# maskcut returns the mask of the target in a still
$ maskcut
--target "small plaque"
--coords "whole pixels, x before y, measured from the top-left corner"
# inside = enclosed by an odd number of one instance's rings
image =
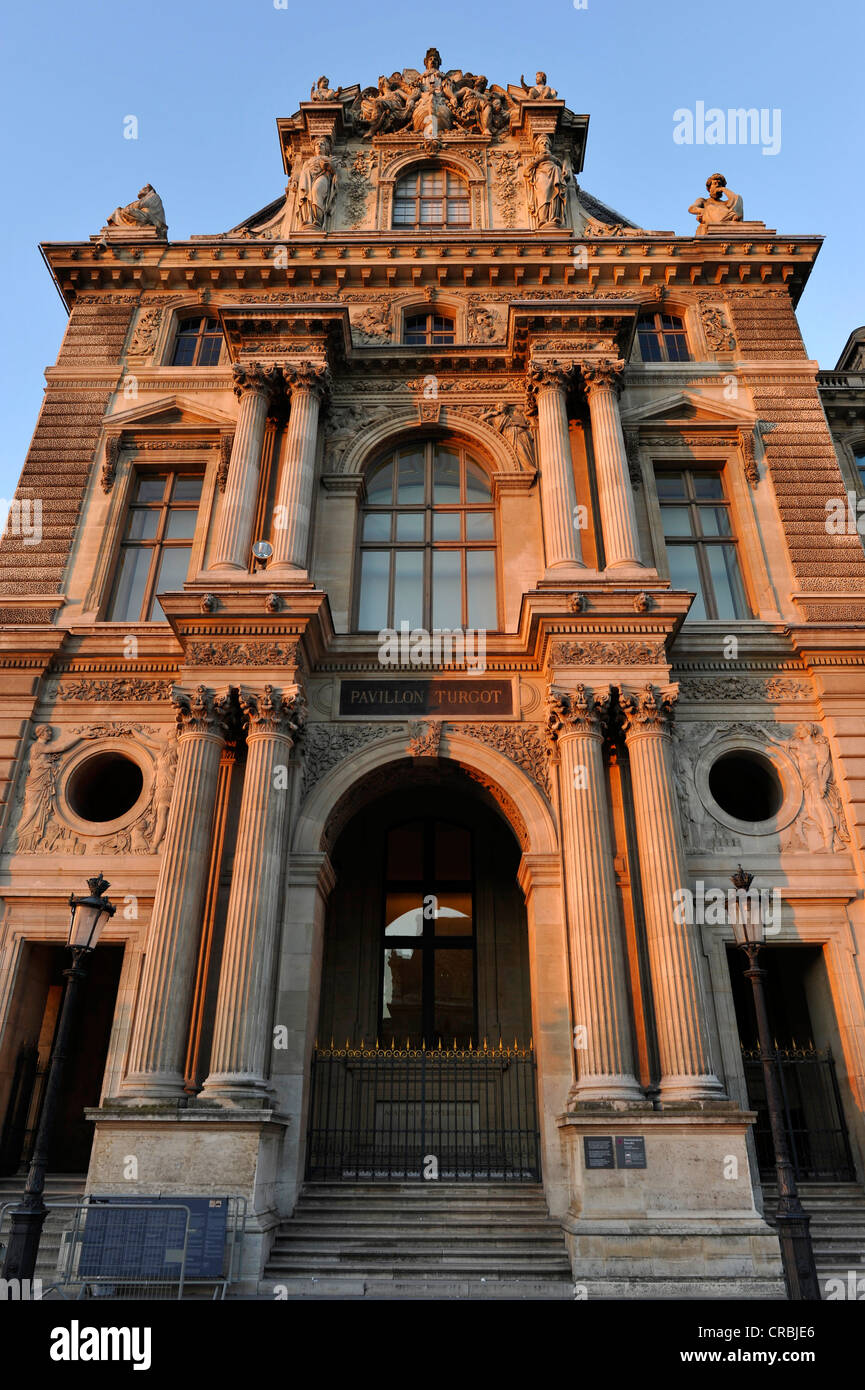
[[[513,713],[512,682],[508,679],[463,679],[433,678],[428,679],[362,680],[349,679],[340,681],[339,714],[344,715],[404,718],[439,713],[448,719],[509,716]]]
[[[612,1136],[584,1136],[584,1156],[586,1169],[611,1169],[615,1167],[614,1142]]]
[[[617,1167],[627,1169],[640,1168],[644,1170],[647,1166],[644,1136],[617,1136],[615,1140]]]

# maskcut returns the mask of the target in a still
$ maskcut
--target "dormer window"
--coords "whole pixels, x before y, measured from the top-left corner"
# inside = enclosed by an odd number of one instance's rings
[[[216,319],[206,315],[198,315],[181,320],[175,341],[171,365],[196,366],[213,366],[218,364],[223,344],[223,335],[219,324]]]
[[[398,180],[395,190],[393,221],[394,228],[429,230],[448,228],[469,228],[471,224],[470,202],[468,185],[462,177],[444,168],[427,168],[412,171]]]
[[[677,361],[689,361],[687,337],[682,319],[672,314],[656,312],[641,315],[638,324],[638,337],[641,356],[644,362]]]
[[[410,345],[432,345],[439,346],[455,344],[455,326],[453,318],[431,311],[406,316],[404,330],[404,343]]]

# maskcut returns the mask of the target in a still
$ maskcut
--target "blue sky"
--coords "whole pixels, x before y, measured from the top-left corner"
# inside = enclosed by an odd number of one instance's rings
[[[590,0],[579,10],[572,0],[436,0],[436,4],[342,0],[152,0],[138,4],[42,1],[7,9],[0,84],[6,212],[0,223],[5,266],[0,497],[11,497],[37,417],[45,367],[56,359],[66,315],[37,249],[40,240],[87,239],[115,206],[133,199],[142,183],[152,182],[163,198],[171,237],[225,230],[281,193],[284,183],[274,121],[293,112],[323,71],[334,85],[373,85],[380,73],[421,64],[428,45],[440,48],[444,67],[471,70],[503,84],[542,68],[573,111],[592,115],[582,185],[641,225],[686,234],[695,225],[686,208],[717,168],[744,200],[744,214],[788,234],[822,233],[827,239],[798,309],[807,349],[824,366],[833,366],[850,331],[865,320],[864,198],[862,173],[862,55],[865,50],[865,7],[860,0],[726,0],[722,7],[685,0]],[[673,141],[674,112],[701,102],[708,108],[755,107],[781,111],[781,151],[765,156],[759,146],[681,145]],[[124,139],[124,117],[138,116],[139,139]]]

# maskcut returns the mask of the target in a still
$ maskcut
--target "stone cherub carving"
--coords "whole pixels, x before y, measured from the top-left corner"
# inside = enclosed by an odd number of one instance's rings
[[[301,226],[312,229],[324,230],[336,197],[338,180],[336,168],[331,158],[331,143],[329,137],[318,138],[314,145],[315,153],[305,161],[296,182],[298,192],[297,205],[298,216]]]
[[[535,156],[527,165],[524,172],[529,186],[529,208],[537,229],[552,227],[561,227],[565,225],[567,201],[567,185],[571,176],[569,168],[553,155],[550,135],[537,136],[534,143]]]
[[[330,88],[327,76],[321,76],[311,88],[310,97],[311,101],[318,102],[333,102],[339,100],[343,89],[339,87],[335,90]]]
[[[140,191],[136,200],[127,205],[116,208],[107,219],[107,227],[121,227],[154,226],[159,237],[166,238],[167,228],[163,204],[161,199],[149,182]]]
[[[723,175],[715,172],[706,182],[709,198],[698,198],[687,210],[698,217],[697,235],[705,235],[708,227],[727,222],[738,222],[743,220],[743,205],[741,196],[728,189]]]

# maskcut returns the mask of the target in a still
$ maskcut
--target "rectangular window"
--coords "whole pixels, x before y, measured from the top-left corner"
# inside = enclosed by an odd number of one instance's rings
[[[165,621],[165,615],[157,597],[159,593],[180,589],[188,576],[203,481],[201,475],[163,473],[138,475],[134,482],[107,619],[116,622]]]
[[[657,469],[656,483],[671,581],[674,588],[696,593],[688,618],[693,620],[745,618],[751,615],[741,574],[729,503],[724,491],[722,476],[718,471]]]

